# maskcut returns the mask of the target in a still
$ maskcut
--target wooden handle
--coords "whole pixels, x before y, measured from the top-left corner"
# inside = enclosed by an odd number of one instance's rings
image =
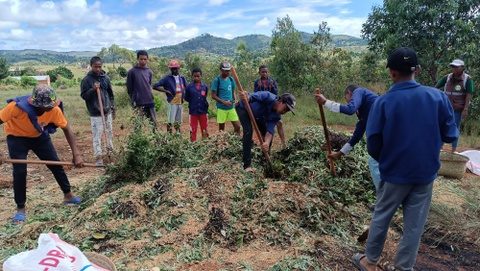
[[[251,121],[253,127],[258,140],[259,140],[260,144],[263,145],[264,141],[262,136],[260,132],[254,116],[247,98],[245,96],[242,100],[242,101]],[[239,91],[244,92],[243,88],[238,78],[238,76],[234,67],[231,68],[232,75],[239,90]],[[268,151],[264,151],[262,147],[262,151],[269,165],[270,167],[271,165],[271,160]]]
[[[329,162],[331,172],[333,176],[336,176],[336,171],[334,161],[332,158],[328,157],[332,152],[328,129],[327,127],[326,120],[324,112],[323,106],[319,104],[319,108],[321,117],[322,125],[324,130],[324,134],[327,146],[327,158]],[[321,92],[319,88],[316,89],[316,94],[321,94]]]
[[[4,159],[0,162],[4,163],[21,164],[37,164],[48,165],[69,166],[75,166],[73,162],[60,161],[40,160],[36,160],[16,159]],[[88,167],[104,167],[104,166],[93,164],[95,163],[83,163],[83,166]]]
[[[104,143],[106,147],[108,145],[107,141],[107,137],[106,130],[107,128],[106,123],[106,119],[104,113],[104,108],[102,99],[100,91],[100,88],[96,88],[96,92],[97,94],[100,111],[102,119],[103,127],[103,131]],[[107,149],[108,155],[110,155],[108,147],[105,149]]]

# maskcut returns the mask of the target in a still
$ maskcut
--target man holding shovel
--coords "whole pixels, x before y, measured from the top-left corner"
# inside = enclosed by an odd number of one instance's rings
[[[292,94],[286,93],[278,97],[270,92],[265,91],[261,91],[248,95],[248,93],[243,91],[238,92],[242,101],[235,107],[243,129],[243,166],[246,172],[250,172],[255,170],[251,167],[251,153],[253,130],[251,121],[259,121],[257,124],[264,140],[263,144],[261,147],[264,152],[268,152],[272,141],[276,125],[281,119],[281,115],[291,111],[293,114],[296,102],[295,98]],[[246,109],[244,102],[247,98],[255,120],[251,120]]]
[[[370,109],[377,98],[379,96],[370,90],[354,85],[348,85],[344,93],[347,104],[342,104],[329,100],[322,94],[315,94],[316,99],[318,104],[324,106],[331,111],[337,113],[342,113],[348,115],[356,114],[358,118],[358,121],[352,136],[348,142],[337,152],[332,152],[329,156],[329,158],[336,160],[345,155],[348,155],[354,147],[361,139],[365,132]],[[376,189],[377,191],[380,181],[380,173],[378,167],[378,162],[374,159],[370,157],[369,160],[369,164],[370,172]]]
[[[8,100],[7,106],[0,110],[0,124],[4,124],[4,130],[7,135],[7,142],[10,158],[15,159],[26,159],[29,151],[31,150],[42,160],[48,160],[59,161],[56,151],[53,145],[49,134],[54,132],[56,127],[62,128],[73,154],[73,161],[76,166],[83,167],[83,161],[76,144],[76,140],[73,132],[58,104],[56,93],[48,86],[42,85],[34,88],[32,95],[18,97]],[[12,219],[14,223],[23,223],[26,219],[25,205],[26,199],[26,184],[27,168],[26,164],[13,164],[13,176],[14,196],[17,206],[17,210]],[[62,166],[49,165],[48,167],[53,174],[64,195],[64,203],[77,205],[81,203],[81,199],[73,195],[69,181]]]
[[[112,121],[115,115],[114,96],[109,77],[105,73],[102,69],[102,61],[100,57],[96,56],[91,58],[90,62],[91,70],[83,79],[81,83],[81,96],[85,101],[90,116],[92,131],[93,147],[94,151],[95,163],[98,165],[103,165],[102,140],[103,135],[105,142],[108,156],[113,150],[113,144]]]

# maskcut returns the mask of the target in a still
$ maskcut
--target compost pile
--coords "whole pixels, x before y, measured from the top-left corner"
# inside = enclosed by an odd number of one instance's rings
[[[190,264],[241,250],[254,250],[283,249],[300,243],[305,244],[300,252],[308,268],[331,268],[338,259],[338,255],[330,255],[319,252],[318,247],[327,235],[337,247],[350,251],[355,243],[355,236],[359,234],[369,217],[367,206],[373,202],[374,194],[368,170],[365,144],[361,142],[350,155],[336,162],[338,177],[331,176],[324,149],[324,137],[320,127],[310,127],[296,133],[289,141],[286,148],[272,153],[277,178],[266,178],[261,170],[254,173],[247,173],[241,170],[241,139],[234,135],[221,134],[193,144],[177,136],[152,134],[145,129],[134,132],[128,138],[116,164],[108,168],[106,175],[80,188],[84,204],[74,213],[57,214],[54,218],[25,225],[24,230],[9,236],[5,243],[15,246],[21,237],[33,238],[43,231],[54,231],[64,239],[86,251],[96,251],[111,257],[122,270],[134,270],[140,262],[145,267],[164,264],[181,269]],[[254,167],[261,168],[265,164],[260,150],[256,147],[253,151]],[[348,136],[332,132],[334,144],[341,146]],[[320,257],[321,261],[313,260]]]

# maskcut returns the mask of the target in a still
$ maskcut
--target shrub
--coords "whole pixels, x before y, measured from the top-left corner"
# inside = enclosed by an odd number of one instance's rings
[[[46,72],[50,77],[50,79],[52,83],[57,81],[61,77],[68,79],[73,79],[74,75],[73,72],[64,66],[60,66],[52,70],[50,70]]]
[[[1,84],[6,85],[12,85],[16,86],[20,85],[20,81],[16,79],[10,78],[12,77],[8,77],[2,80],[0,80]]]
[[[28,76],[22,76],[20,82],[21,86],[24,87],[32,87],[37,85],[37,80],[35,78]]]
[[[118,67],[117,68],[117,73],[118,73],[120,77],[125,78],[127,77],[127,73],[128,73],[127,69],[124,67],[120,66]]]
[[[61,77],[60,77],[52,84],[54,88],[65,89],[67,88],[76,86],[78,83],[77,84],[76,80],[72,80]]]
[[[110,68],[109,66],[107,73],[107,74],[111,81],[119,80],[121,78],[117,69],[113,68]]]

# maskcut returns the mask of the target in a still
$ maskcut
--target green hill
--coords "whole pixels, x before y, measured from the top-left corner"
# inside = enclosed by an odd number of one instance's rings
[[[47,50],[25,49],[23,50],[0,50],[0,57],[6,58],[8,62],[12,63],[25,62],[34,62],[55,64],[70,63],[84,61],[97,54],[96,52],[90,51],[81,51],[59,52]]]
[[[213,55],[234,56],[238,44],[242,42],[246,44],[247,48],[253,52],[261,54],[268,52],[272,37],[256,34],[241,36],[231,39],[216,37],[207,33],[175,45],[166,46],[157,48],[152,48],[147,51],[151,54],[159,56],[183,58],[188,53],[196,53]],[[12,63],[25,62],[30,62],[46,64],[62,64],[88,61],[88,59],[96,54],[96,52],[90,51],[82,51],[60,52],[45,50],[24,49],[26,50],[0,50],[0,57],[6,58],[8,62]],[[365,47],[367,43],[365,40],[347,35],[332,35],[332,46],[339,47]],[[301,32],[302,38],[304,42],[310,42],[313,34]]]
[[[176,45],[149,49],[150,54],[166,57],[175,57],[182,58],[188,53],[202,53],[229,56],[234,56],[236,48],[240,42],[244,42],[249,50],[259,53],[267,52],[271,42],[271,37],[264,35],[255,34],[237,37],[233,39],[220,38],[209,34],[204,34]],[[346,35],[332,35],[332,46],[339,47],[362,46],[366,46],[367,41],[362,39]],[[311,41],[313,34],[304,32],[301,32],[302,40],[307,43]]]

